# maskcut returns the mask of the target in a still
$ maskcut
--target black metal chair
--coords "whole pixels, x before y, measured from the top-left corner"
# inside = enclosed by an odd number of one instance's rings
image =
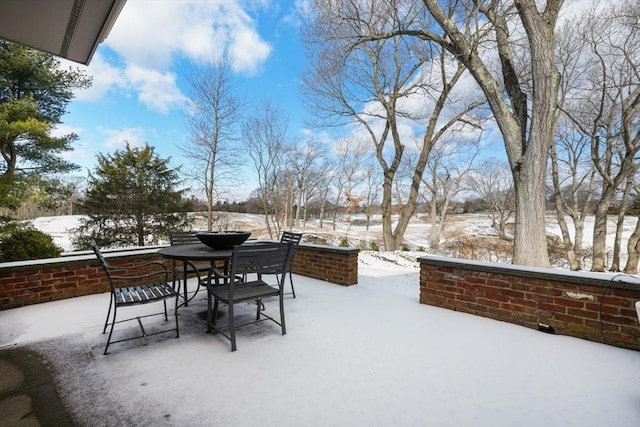
[[[107,327],[110,326],[109,334],[105,348],[104,355],[108,354],[108,348],[112,344],[172,331],[176,331],[176,337],[179,337],[178,312],[178,293],[169,282],[170,271],[162,264],[157,262],[152,262],[126,267],[116,267],[109,265],[95,241],[91,241],[90,245],[101,264],[108,278],[111,294],[109,308],[102,334],[106,333]],[[141,318],[149,317],[164,314],[165,321],[168,321],[167,302],[171,298],[175,298],[175,328],[162,330],[150,333],[146,331],[142,323]],[[136,306],[156,302],[163,302],[164,308],[163,312],[156,313],[124,319],[116,321],[118,308]],[[114,341],[111,341],[115,324],[137,320],[142,334]],[[137,272],[133,275],[129,272]]]
[[[292,259],[299,244],[302,238],[303,234],[301,233],[296,233],[284,231],[282,234],[280,241],[282,243],[291,243],[293,247],[292,249],[293,253],[291,255]],[[290,262],[287,268],[286,272],[289,276],[291,289],[293,297],[294,298],[296,297],[293,282],[291,267],[292,262]]]
[[[188,307],[188,302],[194,298],[200,289],[201,286],[204,287],[206,278],[202,277],[207,275],[211,267],[210,263],[194,263],[189,261],[185,261],[185,268],[181,269],[177,267],[175,259],[173,260],[172,265],[175,276],[180,276],[184,282],[183,293],[184,305]],[[201,243],[193,231],[169,231],[169,239],[171,246],[175,245]],[[187,281],[188,276],[195,273],[198,285],[191,298],[188,298]],[[186,271],[186,277],[183,277]]]
[[[207,332],[218,332],[230,340],[232,352],[237,349],[236,342],[235,329],[246,325],[268,320],[272,321],[281,326],[282,335],[286,335],[283,292],[285,274],[290,263],[293,250],[293,245],[289,243],[266,243],[257,245],[240,245],[234,246],[230,270],[228,274],[217,268],[213,268],[207,285],[208,301]],[[234,305],[245,301],[256,301],[256,319],[236,326],[234,316]],[[279,297],[280,316],[279,321],[263,312],[263,298]],[[215,327],[219,302],[228,304],[228,327],[224,328]],[[262,280],[262,273],[271,274],[279,272],[277,285],[273,286]],[[257,280],[245,281],[249,274],[257,274]],[[228,330],[228,334],[223,331]]]

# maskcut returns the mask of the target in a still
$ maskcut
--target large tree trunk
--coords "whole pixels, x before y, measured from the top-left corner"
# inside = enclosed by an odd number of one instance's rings
[[[554,33],[557,16],[562,1],[547,1],[545,10],[540,14],[534,0],[519,0],[515,3],[529,40],[533,81],[532,110],[531,125],[520,169],[516,167],[514,171],[516,194],[516,223],[514,241],[514,264],[549,266],[545,227],[545,187],[547,154],[555,133],[555,110],[560,79],[560,75],[556,66],[554,53],[555,41]],[[521,138],[526,138],[524,131]]]
[[[514,264],[549,267],[549,261],[545,229],[544,194],[544,179],[535,176],[540,172],[535,172],[535,167],[522,167],[521,174],[516,174],[514,179],[516,194],[516,204],[514,238]],[[539,170],[544,168],[538,165]]]
[[[392,251],[397,249],[397,243],[393,232],[392,221],[392,194],[393,176],[387,171],[385,174],[383,185],[383,196],[381,204],[382,218],[382,231],[385,250]]]
[[[607,215],[609,207],[609,203],[603,203],[599,203],[595,213],[593,239],[593,258],[592,271],[597,272],[603,272],[605,268],[606,242],[607,230]]]
[[[438,249],[440,240],[440,228],[438,222],[437,208],[435,199],[432,199],[431,203],[430,214],[430,221],[431,225],[430,230],[430,239],[429,243],[430,245],[430,249]]]
[[[638,266],[640,258],[640,218],[638,218],[635,229],[629,238],[627,245],[628,256],[626,265],[623,271],[628,274],[638,274]]]
[[[610,268],[610,271],[615,272],[620,272],[620,254],[621,250],[623,233],[625,217],[629,201],[629,195],[633,186],[633,182],[628,180],[623,193],[621,206],[619,211],[614,242],[614,249],[612,261]]]

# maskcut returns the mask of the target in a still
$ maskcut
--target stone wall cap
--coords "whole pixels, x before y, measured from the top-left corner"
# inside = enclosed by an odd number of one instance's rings
[[[359,253],[359,249],[352,247],[347,247],[335,246],[315,244],[305,243],[300,243],[298,247],[303,248],[316,249],[328,252],[341,253]]]

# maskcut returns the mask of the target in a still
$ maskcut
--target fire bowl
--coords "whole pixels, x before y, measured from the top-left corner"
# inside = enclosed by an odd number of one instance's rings
[[[214,249],[230,249],[235,245],[239,245],[245,242],[251,234],[251,232],[245,231],[197,231],[195,234],[202,243]]]

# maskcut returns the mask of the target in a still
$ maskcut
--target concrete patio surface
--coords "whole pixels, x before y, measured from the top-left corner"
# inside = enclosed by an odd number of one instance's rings
[[[238,352],[231,352],[228,340],[205,332],[206,295],[201,292],[187,308],[180,309],[180,339],[169,334],[113,345],[108,356],[101,355],[106,337],[101,333],[108,302],[107,293],[0,311],[0,425],[211,426],[525,426],[636,427],[640,425],[640,353],[569,337],[551,335],[510,324],[418,304],[418,272],[380,270],[361,267],[358,286],[344,287],[295,275],[297,299],[286,296],[287,335],[282,336],[276,324],[265,322],[238,330]],[[267,310],[277,310],[277,301],[267,301]],[[246,305],[246,316],[252,315],[254,307]],[[125,334],[138,331],[125,329],[119,331]]]

